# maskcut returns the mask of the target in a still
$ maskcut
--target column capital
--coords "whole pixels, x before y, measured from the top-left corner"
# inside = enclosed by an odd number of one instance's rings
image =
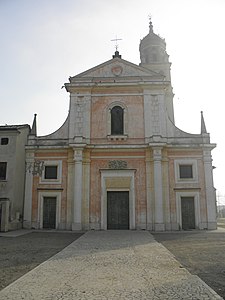
[[[35,156],[33,150],[32,152],[30,151],[26,151],[26,162],[34,162]]]
[[[73,148],[74,152],[74,156],[73,158],[75,162],[82,162],[83,158],[83,148]]]
[[[159,146],[155,147],[152,148],[153,152],[153,157],[154,161],[158,160],[162,160],[162,151],[163,147],[157,147]]]
[[[208,149],[204,150],[203,151],[203,159],[204,163],[212,163],[212,158],[211,151]]]

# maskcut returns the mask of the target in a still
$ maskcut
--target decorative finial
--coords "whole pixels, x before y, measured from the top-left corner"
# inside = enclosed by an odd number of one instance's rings
[[[203,111],[201,111],[201,134],[206,134],[207,132],[205,123],[203,115]]]
[[[152,18],[150,14],[148,17],[149,17],[149,33],[153,33],[153,25],[151,19]]]
[[[111,57],[116,58],[121,58],[121,54],[120,56],[119,51],[115,51],[115,54]]]
[[[37,128],[36,119],[37,115],[35,112],[34,116],[33,123],[31,130],[30,135],[35,135],[36,137],[37,133]]]

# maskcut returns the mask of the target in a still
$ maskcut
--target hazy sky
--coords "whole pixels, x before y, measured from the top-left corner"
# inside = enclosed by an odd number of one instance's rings
[[[176,125],[182,130],[192,133],[200,133],[200,111],[203,110],[207,129],[210,134],[212,143],[217,143],[217,147],[213,152],[214,178],[215,186],[221,196],[225,194],[225,182],[224,178],[225,160],[225,143],[224,134],[225,122],[224,107],[225,97],[223,92],[225,77],[225,33],[225,0],[219,0],[104,0],[0,0],[0,34],[1,38],[0,57],[0,124],[32,124],[33,114],[38,113],[38,135],[45,135],[58,129],[67,118],[69,103],[69,94],[61,88],[68,78],[111,59],[114,50],[114,43],[110,41],[116,37],[123,39],[119,44],[119,50],[122,58],[136,64],[140,63],[139,50],[139,42],[148,32],[148,15],[151,14],[155,32],[166,39],[167,51],[170,56],[173,89],[175,94],[174,103]],[[219,202],[225,201],[225,197],[220,197]]]

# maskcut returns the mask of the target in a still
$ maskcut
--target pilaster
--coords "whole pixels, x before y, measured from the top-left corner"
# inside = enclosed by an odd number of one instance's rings
[[[90,194],[90,152],[87,152],[84,158],[83,165],[84,174],[83,175],[84,180],[83,181],[83,192],[82,211],[82,220],[83,228],[84,230],[88,230],[90,229],[89,222],[89,212]]]
[[[154,174],[154,184],[155,204],[155,231],[164,231],[165,229],[164,219],[163,208],[163,192],[162,188],[163,184],[162,177],[162,147],[154,147],[153,150],[153,154]]]
[[[212,165],[211,151],[207,149],[203,150],[203,154],[204,168],[205,176],[206,196],[207,213],[208,229],[215,229],[217,228],[216,215],[216,195],[214,186],[213,182]]]
[[[74,186],[73,205],[73,215],[72,230],[81,230],[82,228],[81,216],[82,200],[82,190],[83,182],[82,177],[83,177],[82,170],[83,152],[83,148],[74,148]]]
[[[152,202],[152,197],[151,180],[151,167],[150,150],[146,151],[146,192],[147,210],[147,230],[153,230],[153,208],[154,206]]]
[[[165,218],[164,216],[165,222],[165,227],[166,231],[170,231],[171,229],[171,210],[170,206],[169,187],[169,162],[168,158],[163,158],[162,163],[162,170],[163,176],[162,174],[163,182],[163,186],[162,184],[163,190],[163,196],[165,203]]]
[[[26,156],[26,167],[25,186],[24,206],[23,226],[23,228],[31,228],[32,220],[32,200],[33,180],[33,170],[32,168],[34,164],[34,153],[30,153],[28,152]]]
[[[146,142],[149,142],[150,137],[158,136],[162,137],[166,137],[167,136],[166,127],[166,110],[165,95],[162,93],[151,91],[151,95],[149,90],[145,90],[144,93],[144,118],[145,134],[145,138]]]
[[[91,108],[90,110],[91,102],[91,96],[88,92],[87,94],[71,94],[70,97],[70,107],[69,128],[69,135],[70,143],[89,143],[90,139],[90,114]]]
[[[67,218],[66,224],[67,222],[66,226],[67,230],[71,230],[71,225],[73,221],[73,199],[74,195],[73,191],[74,183],[74,158],[73,160],[74,155],[72,151],[69,154],[68,159],[68,163],[67,161],[68,166],[68,170],[67,189],[67,209],[66,220]]]

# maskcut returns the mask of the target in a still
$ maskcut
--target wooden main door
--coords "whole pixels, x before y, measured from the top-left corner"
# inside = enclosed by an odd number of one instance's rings
[[[109,192],[107,192],[107,229],[125,229],[123,230],[129,229],[129,192],[123,191],[115,191]]]
[[[43,202],[43,228],[54,229],[56,228],[56,197],[44,197]]]
[[[195,229],[195,212],[194,201],[194,197],[181,197],[181,206],[182,224],[182,229],[184,230]]]

